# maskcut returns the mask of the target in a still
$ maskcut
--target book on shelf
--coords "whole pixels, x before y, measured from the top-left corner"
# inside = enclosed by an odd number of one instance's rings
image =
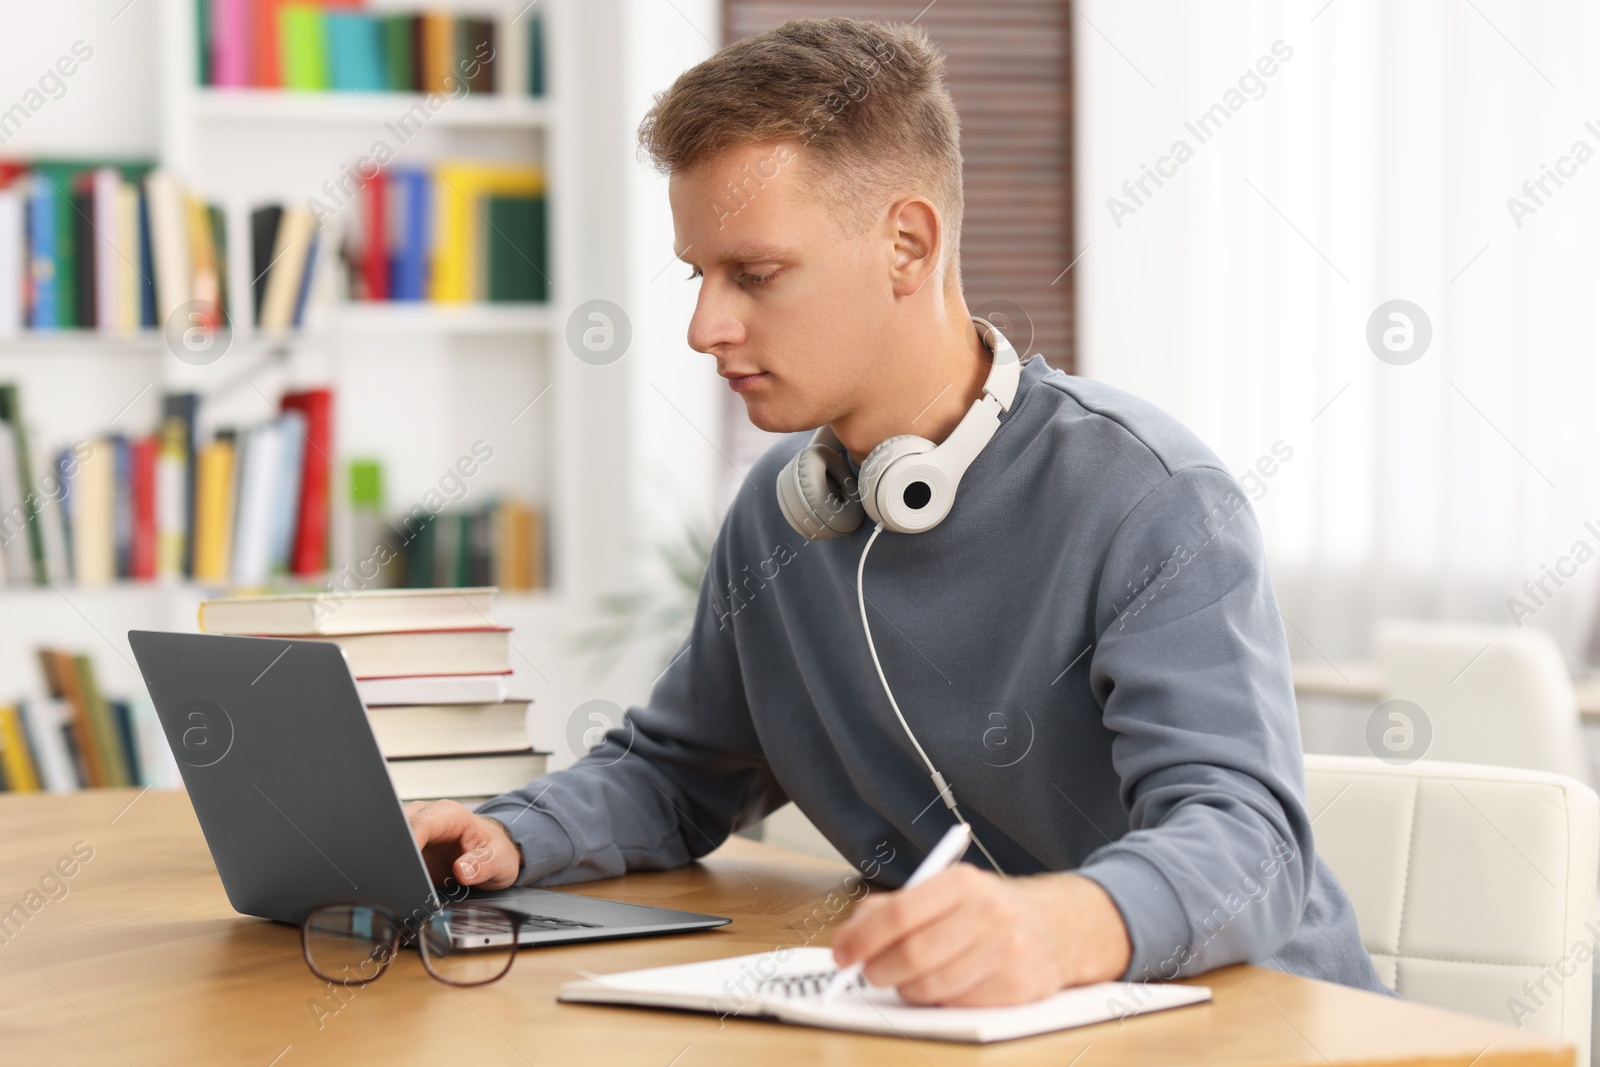
[[[17,386],[0,382],[0,579],[13,585],[69,580],[88,587],[113,581],[186,579],[258,589],[280,578],[314,578],[329,570],[332,395],[326,388],[285,394],[279,414],[254,425],[197,431],[201,400],[192,392],[165,396],[159,425],[146,433],[113,432],[56,449],[33,449]]]
[[[399,798],[476,800],[518,788],[544,771],[548,754],[531,748],[525,722],[529,699],[514,696],[508,629],[492,623],[493,587],[472,589],[358,590],[343,594],[214,598],[201,602],[200,621],[202,631],[327,641],[341,647]]]
[[[280,407],[286,418],[291,413],[298,414],[304,422],[297,427],[304,443],[299,449],[301,478],[297,488],[297,506],[293,534],[287,545],[290,554],[286,568],[294,574],[313,575],[325,570],[329,561],[328,527],[330,515],[331,464],[328,458],[333,450],[333,393],[327,389],[311,389],[284,394]]]
[[[196,0],[196,74],[200,85],[222,88],[278,88],[302,91],[410,92],[447,94],[500,92],[542,94],[542,36],[538,11],[506,11],[499,19],[441,8],[368,10],[357,0]]]
[[[89,787],[176,787],[181,779],[153,706],[144,698],[118,699],[103,692],[89,655],[42,647],[36,653],[48,696],[33,696],[0,707],[0,787],[14,792],[66,792]]]
[[[257,301],[256,324],[264,332],[278,333],[302,325],[314,270],[319,241],[316,222],[311,210],[301,205],[267,205],[252,212],[252,263],[260,266],[253,280],[253,296]]]
[[[526,21],[525,37],[527,78],[527,93],[535,97],[545,96],[544,51],[544,40],[543,21],[536,12],[530,12],[530,17]]]
[[[30,742],[27,736],[20,707],[15,704],[0,706],[0,788],[16,792],[37,792],[43,788]]]
[[[397,164],[360,177],[356,195],[361,203],[344,214],[342,257],[348,294],[357,301],[432,301],[440,303],[544,303],[550,296],[549,235],[545,175],[539,166],[443,160],[429,169]]]
[[[403,582],[411,588],[426,588],[438,585],[493,585],[506,590],[534,590],[548,587],[548,547],[544,509],[515,500],[497,498],[474,509],[444,510],[404,526],[411,535],[400,550]]]

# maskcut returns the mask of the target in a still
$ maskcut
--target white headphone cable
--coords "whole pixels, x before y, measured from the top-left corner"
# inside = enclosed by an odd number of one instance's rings
[[[865,561],[872,545],[883,529],[883,524],[878,522],[864,547],[858,565],[857,586],[859,607],[870,654],[888,700],[900,724],[930,773],[939,795],[958,822],[967,825],[974,843],[989,862],[994,871],[1004,877],[1008,877],[981,841],[972,827],[959,810],[950,787],[931,761],[909,726],[893,695],[876,652],[866,609],[863,580]]]

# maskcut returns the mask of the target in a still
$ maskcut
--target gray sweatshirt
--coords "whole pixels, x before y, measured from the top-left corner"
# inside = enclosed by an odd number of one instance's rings
[[[1111,387],[1050,369],[1038,355],[1026,362],[1012,409],[962,480],[952,514],[931,532],[880,535],[868,558],[863,582],[881,665],[907,720],[982,841],[1008,875],[1073,870],[1101,884],[1121,911],[1132,941],[1128,979],[1175,978],[1243,961],[1382,992],[1343,889],[1313,848],[1288,650],[1252,508],[1222,462],[1191,433],[1156,407]],[[774,480],[810,434],[785,436],[755,464],[715,539],[690,632],[648,697],[575,766],[551,773],[479,809],[509,826],[525,857],[519,885],[551,885],[685,865],[791,800],[871,882],[897,887],[954,821],[885,698],[862,633],[855,570],[872,523],[843,538],[808,543],[781,517]],[[966,860],[988,866],[976,848]]]

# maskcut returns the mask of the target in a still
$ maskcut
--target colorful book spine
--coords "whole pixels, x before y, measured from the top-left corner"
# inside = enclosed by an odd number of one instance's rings
[[[390,296],[390,263],[387,236],[389,212],[387,192],[388,176],[380,170],[364,182],[361,195],[363,215],[364,243],[361,253],[361,264],[366,298],[370,300],[387,300]]]
[[[190,528],[188,515],[190,458],[187,426],[181,418],[169,417],[163,421],[159,437],[159,452],[156,462],[156,548],[155,575],[160,578],[179,579],[186,574],[185,558]]]
[[[413,21],[415,16],[407,14],[392,14],[383,19],[384,47],[386,70],[386,88],[392,91],[413,92],[416,87],[415,65],[416,61]]]
[[[29,253],[28,277],[30,292],[28,323],[36,330],[56,330],[59,322],[57,283],[55,198],[47,177],[43,175],[34,175],[29,185],[27,238]]]
[[[134,784],[134,779],[127,752],[109,706],[101,690],[90,658],[85,654],[70,656],[71,668],[76,673],[80,695],[90,727],[92,738],[106,776],[106,786],[125,787]]]
[[[212,85],[224,87],[242,87],[250,84],[249,23],[252,15],[251,0],[212,0],[211,45]]]
[[[116,434],[108,438],[106,442],[111,451],[113,460],[112,515],[114,576],[120,578],[131,577],[134,533],[133,478],[133,453],[131,443],[124,435]]]
[[[6,790],[13,792],[36,792],[41,790],[41,783],[19,708],[15,705],[0,706],[0,768],[4,772]]]
[[[365,13],[329,11],[324,17],[328,47],[327,58],[331,88],[345,91],[384,91],[387,87],[387,65],[384,54],[385,30],[379,19]]]
[[[138,323],[143,328],[152,328],[158,325],[156,289],[156,275],[152,237],[149,196],[143,182],[137,187],[138,207],[137,223],[139,244],[138,263]]]
[[[316,576],[328,568],[330,464],[333,439],[331,391],[324,389],[285,394],[281,407],[284,412],[298,412],[304,417],[306,426],[295,537],[289,569],[294,575]]]
[[[395,300],[414,301],[426,300],[430,279],[430,237],[434,204],[430,194],[432,186],[427,172],[412,167],[393,171],[394,185],[397,192],[397,217],[389,232],[395,236],[393,259],[393,296]]]
[[[158,534],[157,517],[157,468],[161,442],[158,436],[146,435],[134,440],[131,449],[131,485],[130,490],[132,518],[128,577],[139,580],[148,580],[157,577]]]
[[[545,93],[544,35],[541,17],[539,11],[530,11],[527,16],[528,78],[528,94],[535,97],[542,97]]]
[[[279,8],[280,0],[253,0],[252,22],[253,36],[251,44],[251,84],[263,88],[281,88],[283,84],[281,49],[282,20]]]
[[[317,91],[329,88],[329,72],[326,58],[328,51],[325,13],[318,4],[289,2],[281,5],[282,18],[280,38],[283,84],[285,89]]]
[[[69,736],[79,779],[86,787],[97,787],[112,784],[89,720],[87,708],[84,702],[78,673],[72,655],[54,650],[40,649],[38,655],[42,672],[51,695],[65,701],[69,712]]]
[[[232,541],[231,519],[234,509],[234,480],[235,446],[233,439],[220,435],[200,448],[197,473],[198,485],[194,533],[194,578],[200,582],[223,583],[229,579]]]

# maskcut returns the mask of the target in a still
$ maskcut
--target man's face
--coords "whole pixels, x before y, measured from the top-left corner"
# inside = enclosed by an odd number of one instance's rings
[[[752,423],[765,430],[781,432],[812,428],[850,413],[860,403],[874,369],[873,353],[881,348],[892,323],[893,297],[890,281],[893,247],[882,219],[862,234],[849,234],[832,208],[822,204],[807,148],[781,142],[730,149],[703,166],[672,175],[669,192],[675,227],[676,253],[702,276],[687,341],[693,349],[715,356],[719,371],[744,400]]]

